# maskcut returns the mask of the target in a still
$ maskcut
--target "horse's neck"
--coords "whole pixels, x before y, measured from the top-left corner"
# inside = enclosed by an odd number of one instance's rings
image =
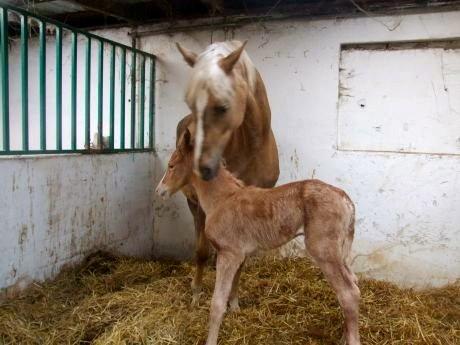
[[[267,149],[267,140],[269,139],[271,127],[271,114],[265,89],[262,80],[257,77],[256,87],[254,93],[249,92],[247,98],[247,104],[242,124],[234,131],[226,150],[225,157],[229,162],[245,164],[244,160],[250,160],[259,155],[261,151]]]
[[[221,166],[217,175],[217,176],[210,181],[204,181],[194,174],[193,174],[191,182],[197,194],[199,202],[206,214],[212,212],[213,208],[220,204],[220,202],[226,200],[229,196],[242,189],[243,187],[242,183],[231,174],[225,167]]]

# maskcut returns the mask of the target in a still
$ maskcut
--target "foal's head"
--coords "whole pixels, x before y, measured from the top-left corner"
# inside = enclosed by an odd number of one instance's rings
[[[249,85],[245,80],[253,81],[254,68],[247,55],[244,51],[245,43],[233,42],[223,42],[211,45],[202,53],[198,55],[184,48],[177,44],[179,50],[188,64],[193,68],[191,77],[186,90],[186,101],[193,114],[195,129],[194,168],[198,175],[205,180],[210,180],[216,176],[224,150],[229,142],[232,132],[242,124],[246,108],[248,89],[254,85]],[[241,57],[241,65],[237,64]],[[244,79],[243,74],[249,76]]]
[[[172,195],[189,183],[193,170],[193,147],[191,141],[191,134],[187,128],[179,140],[179,142],[168,163],[167,169],[162,179],[156,189],[156,193],[165,198],[166,198]]]

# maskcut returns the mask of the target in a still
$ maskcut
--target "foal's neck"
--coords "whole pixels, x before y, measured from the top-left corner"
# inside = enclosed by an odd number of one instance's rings
[[[225,167],[221,166],[216,177],[210,181],[205,181],[193,174],[191,181],[191,183],[197,194],[199,202],[205,213],[208,214],[218,205],[236,192],[244,188],[244,184],[230,173]]]

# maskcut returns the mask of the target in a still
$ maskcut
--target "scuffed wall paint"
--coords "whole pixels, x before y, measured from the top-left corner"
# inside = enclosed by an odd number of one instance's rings
[[[281,168],[279,184],[298,179],[316,177],[345,189],[357,205],[357,223],[353,268],[367,276],[390,280],[405,286],[440,286],[460,278],[460,156],[374,152],[345,152],[337,149],[338,121],[339,69],[341,44],[460,38],[460,11],[407,16],[314,21],[294,20],[251,25],[232,31],[201,31],[146,37],[141,40],[141,48],[158,55],[158,88],[157,133],[160,162],[156,168],[156,182],[160,179],[168,158],[174,147],[176,123],[189,112],[183,100],[184,90],[189,70],[173,44],[177,41],[198,53],[213,41],[228,39],[249,39],[247,50],[265,81],[272,110],[272,125],[278,142]],[[179,196],[166,203],[155,199],[156,219],[156,254],[180,257],[193,255],[193,225],[183,197]]]
[[[43,280],[55,276],[64,265],[77,262],[89,253],[99,249],[108,250],[127,255],[149,257],[153,255],[153,184],[155,157],[153,153],[132,153],[128,154],[98,155],[69,155],[56,157],[0,158],[0,206],[1,214],[0,237],[0,288],[10,287],[8,293],[13,294],[34,280]]]
[[[306,178],[316,177],[345,189],[357,204],[357,225],[353,261],[355,270],[369,276],[393,281],[403,285],[442,285],[460,278],[460,157],[449,156],[372,152],[347,152],[337,150],[339,74],[340,48],[342,44],[455,38],[460,36],[460,12],[451,12],[381,18],[365,18],[314,21],[294,20],[251,25],[231,31],[213,30],[146,37],[140,41],[139,48],[158,56],[157,66],[156,121],[157,158],[150,154],[95,156],[73,156],[54,158],[0,160],[0,191],[1,227],[0,288],[13,284],[24,285],[31,279],[43,279],[53,276],[64,264],[78,261],[86,252],[98,248],[114,249],[130,255],[152,255],[159,257],[189,258],[193,255],[194,233],[191,215],[182,196],[178,195],[166,202],[153,197],[152,190],[163,174],[169,156],[174,148],[176,123],[189,112],[183,100],[189,70],[173,44],[178,41],[188,48],[199,52],[211,42],[226,39],[249,39],[247,50],[265,80],[272,111],[272,124],[279,147],[281,172],[279,183]],[[97,31],[99,34],[130,45],[129,29]]]

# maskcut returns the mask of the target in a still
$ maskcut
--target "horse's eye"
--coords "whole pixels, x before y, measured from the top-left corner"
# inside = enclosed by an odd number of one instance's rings
[[[227,110],[228,109],[224,106],[217,106],[215,107],[214,108],[214,114],[218,116],[221,116],[225,114]]]

